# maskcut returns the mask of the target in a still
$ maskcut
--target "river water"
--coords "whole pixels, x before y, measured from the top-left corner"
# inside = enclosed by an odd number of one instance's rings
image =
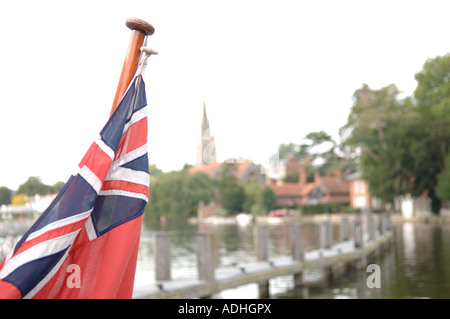
[[[422,298],[445,299],[450,298],[450,225],[435,225],[404,222],[393,224],[393,240],[383,255],[370,262],[380,266],[380,288],[370,288],[365,284],[370,273],[365,270],[357,271],[349,271],[343,276],[326,281],[316,280],[306,288],[295,288],[292,276],[282,276],[270,280],[269,289],[270,298],[285,298],[294,299],[303,298],[316,299],[325,298],[329,299],[346,298],[359,299],[366,298],[401,299]],[[254,225],[241,226],[236,224],[201,224],[197,225],[184,224],[163,226],[157,225],[144,225],[142,233],[136,275],[135,287],[154,283],[153,239],[156,232],[165,231],[170,235],[172,268],[171,273],[172,279],[183,278],[197,278],[196,259],[196,235],[198,231],[208,231],[213,233],[216,264],[217,267],[226,266],[236,263],[256,260],[255,249],[253,239]],[[270,225],[269,257],[289,254],[289,225]],[[251,284],[223,291],[212,298],[258,298],[258,284]],[[315,224],[304,225],[305,247],[311,249],[317,249],[319,245],[319,226]],[[310,278],[320,278],[320,273],[309,272]],[[335,239],[339,238],[337,224],[335,229]]]

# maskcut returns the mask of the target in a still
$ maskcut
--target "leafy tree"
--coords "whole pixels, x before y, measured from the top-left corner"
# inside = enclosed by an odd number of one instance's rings
[[[264,188],[262,192],[262,205],[266,212],[267,212],[274,208],[276,204],[276,198],[275,194],[272,189],[268,186],[264,187]]]
[[[355,158],[352,154],[341,149],[329,134],[323,131],[309,132],[304,138],[304,142],[300,144],[291,143],[287,144],[281,144],[279,147],[279,153],[280,159],[287,159],[290,153],[299,161],[309,158],[312,164],[306,168],[308,181],[312,181],[314,174],[316,171],[323,175],[334,173],[335,169],[345,170],[349,172],[352,172],[356,170],[356,163]],[[298,182],[298,174],[291,175],[287,174],[284,179],[283,182]]]
[[[244,189],[245,196],[245,200],[243,204],[243,210],[247,212],[251,212],[253,206],[253,208],[257,207],[262,208],[262,186],[256,181],[252,181],[243,185]]]
[[[436,188],[436,192],[440,199],[450,201],[450,150],[448,154],[447,153],[447,158],[444,170],[438,175],[438,182]]]
[[[340,130],[345,146],[360,154],[359,158],[363,177],[368,182],[370,193],[386,201],[392,201],[395,196],[409,193],[414,196],[427,194],[432,202],[431,210],[436,213],[440,210],[440,199],[437,193],[438,176],[444,168],[446,157],[450,147],[450,54],[442,57],[427,60],[422,69],[415,77],[418,83],[413,98],[400,99],[398,89],[392,84],[379,90],[372,90],[366,84],[354,93],[354,102],[346,125]]]
[[[416,178],[416,183],[424,188],[428,193],[432,201],[432,210],[435,212],[439,211],[440,205],[440,199],[436,193],[437,177],[444,168],[446,160],[447,154],[450,148],[450,54],[439,56],[433,59],[428,59],[425,63],[422,70],[414,76],[418,84],[414,92],[414,96],[417,102],[417,111],[420,117],[419,124],[425,134],[421,140],[422,152],[415,158],[416,162],[421,165],[423,172],[420,179]]]
[[[186,220],[189,216],[196,216],[199,202],[201,201],[208,203],[212,201],[214,197],[214,186],[213,182],[206,174],[199,172],[192,175],[186,170],[163,173],[153,180],[150,189],[150,198],[149,203],[146,208],[146,220],[153,221],[157,221],[163,216],[168,219],[174,221]]]
[[[0,187],[0,206],[3,205],[9,205],[11,202],[12,195],[12,191],[8,188],[4,186]]]
[[[16,192],[16,194],[25,194],[29,196],[34,196],[35,194],[44,195],[53,192],[52,187],[43,183],[42,182],[39,177],[29,177],[27,181],[19,186]]]
[[[234,163],[225,163],[222,167],[222,171],[221,178],[218,184],[218,189],[222,205],[230,214],[235,214],[243,210],[246,197],[244,189],[242,185],[240,185],[234,173],[237,168]]]
[[[364,83],[361,88],[356,90],[353,96],[354,100],[347,122],[340,131],[344,147],[348,147],[350,151],[359,153],[359,159],[362,172],[362,178],[368,182],[371,194],[387,202],[392,202],[395,196],[405,193],[407,190],[405,186],[409,181],[407,165],[410,161],[408,149],[410,145],[410,139],[406,138],[412,129],[408,115],[412,105],[408,102],[402,102],[397,96],[401,93],[394,84],[389,85],[378,90],[374,90]]]

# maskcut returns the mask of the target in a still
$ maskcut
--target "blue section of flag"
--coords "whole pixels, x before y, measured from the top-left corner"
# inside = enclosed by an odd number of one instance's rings
[[[93,188],[80,176],[76,175],[71,177],[55,199],[28,231],[24,235],[15,247],[15,253],[22,243],[27,240],[28,236],[32,233],[41,229],[52,223],[90,210],[93,206],[97,195]]]
[[[122,167],[132,169],[138,171],[142,171],[148,173],[149,173],[149,166],[148,157],[146,153],[145,155],[144,155],[133,160],[129,162],[122,165],[120,166]]]
[[[40,282],[48,273],[58,262],[62,257],[65,253],[69,247],[68,247],[63,250],[53,254],[40,258],[34,260],[25,264],[22,266],[17,268],[16,270],[2,280],[9,282],[17,287],[21,292],[23,296],[27,295],[34,287],[35,283]]]
[[[128,197],[127,196],[113,195],[104,196],[100,195],[96,200],[92,214],[91,214],[97,235],[100,236],[112,229],[124,223],[141,215],[144,211],[147,202],[141,199]]]
[[[115,152],[117,148],[122,134],[123,133],[115,128],[119,127],[123,127],[130,119],[133,113],[141,109],[147,105],[146,98],[144,81],[141,77],[138,84],[135,89],[128,90],[107,123],[101,131],[100,135],[105,144],[112,148]],[[122,105],[131,105],[134,107],[130,108],[122,107]],[[135,85],[136,78],[131,87],[132,89]]]

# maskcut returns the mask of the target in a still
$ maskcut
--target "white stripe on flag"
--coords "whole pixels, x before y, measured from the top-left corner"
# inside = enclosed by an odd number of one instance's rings
[[[117,180],[120,181],[125,181],[133,183],[140,184],[145,186],[149,186],[150,179],[150,175],[146,172],[133,170],[128,168],[119,167],[115,169],[110,171],[105,179],[105,181]]]
[[[130,121],[125,124],[124,129],[122,134],[125,134],[131,125],[143,119],[147,116],[147,106],[135,112],[130,119]]]
[[[87,220],[85,224],[85,229],[88,237],[90,241],[91,241],[96,238],[97,238],[97,233],[96,233],[94,225],[93,226],[92,216],[90,216]]]
[[[71,233],[39,243],[17,255],[16,255],[9,259],[8,263],[5,263],[3,268],[0,271],[0,279],[7,277],[9,274],[19,267],[27,263],[40,258],[48,256],[61,251],[71,245],[76,237],[80,230],[78,230]]]
[[[87,211],[83,213],[82,213],[59,220],[49,224],[41,229],[32,233],[28,236],[26,241],[28,241],[37,237],[41,235],[46,232],[56,228],[68,225],[76,222],[86,218],[89,216],[93,209],[91,209]]]
[[[104,153],[108,155],[113,161],[115,154],[113,149],[111,148],[106,144],[104,142],[101,137],[100,135],[97,140],[95,142]]]
[[[145,195],[141,193],[138,193],[121,190],[104,190],[100,191],[99,195],[115,195],[131,197],[141,199],[146,201],[147,203],[148,201],[148,196]]]
[[[102,183],[100,179],[85,165],[80,169],[80,170],[78,174],[84,178],[93,188],[97,194],[100,190],[102,186]]]

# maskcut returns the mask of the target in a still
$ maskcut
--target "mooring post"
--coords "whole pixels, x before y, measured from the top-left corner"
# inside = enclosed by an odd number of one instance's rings
[[[269,231],[267,227],[267,226],[262,225],[258,225],[256,228],[255,244],[256,250],[256,256],[258,261],[267,261],[268,259],[268,249]]]
[[[321,248],[323,249],[327,249],[331,248],[332,244],[332,238],[333,238],[332,234],[333,228],[332,230],[332,225],[330,220],[326,220],[328,221],[324,221],[321,223],[320,232]]]
[[[343,241],[347,241],[349,238],[349,222],[348,217],[343,217],[341,218],[340,231],[340,240]]]
[[[355,216],[354,223],[354,244],[356,249],[361,249],[363,246],[363,233],[361,216],[359,214]]]
[[[154,241],[155,275],[155,280],[160,281],[171,280],[171,261],[170,242],[169,235],[164,232],[159,232],[155,234]]]
[[[367,216],[367,229],[369,237],[369,241],[374,241],[375,239],[375,222],[373,214],[370,212],[368,212],[366,216]]]
[[[293,261],[304,262],[304,242],[303,229],[303,225],[299,224],[294,224],[290,227],[291,253]],[[294,274],[294,283],[295,287],[300,287],[303,283],[303,272],[299,272]]]
[[[380,212],[378,216],[378,230],[381,237],[384,234],[385,230],[385,214],[382,212]]]
[[[386,223],[386,229],[387,231],[391,231],[392,227],[391,220],[391,216],[389,211],[387,212],[386,213],[385,221]]]
[[[198,274],[198,278],[209,283],[214,283],[215,279],[214,273],[215,271],[214,256],[212,246],[212,234],[205,232],[199,232],[197,235],[197,254]]]
[[[256,256],[258,261],[268,261],[268,251],[269,231],[266,225],[258,225],[255,229],[256,233],[254,239],[255,237]],[[269,281],[258,282],[259,294],[259,298],[268,298],[269,294]]]
[[[363,229],[361,216],[359,214],[355,216],[354,225],[354,240],[355,248],[359,250],[363,248],[364,244]],[[355,262],[355,268],[358,269],[362,269],[366,266],[367,260],[366,256],[365,255],[361,255]]]

